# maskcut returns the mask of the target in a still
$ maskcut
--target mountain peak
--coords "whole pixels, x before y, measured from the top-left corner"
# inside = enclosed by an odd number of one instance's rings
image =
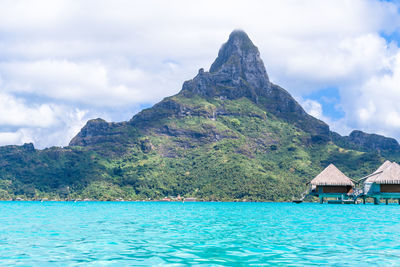
[[[263,61],[261,60],[259,50],[252,42],[246,33],[240,30],[236,30],[231,33],[227,42],[223,45],[219,51],[218,56],[210,68],[209,73],[200,68],[198,75],[191,80],[185,82],[182,89],[183,93],[193,93],[211,97],[222,97],[230,99],[243,97],[247,97],[257,102],[258,97],[266,93],[271,91],[271,85]]]
[[[268,83],[269,79],[263,62],[260,57],[260,54],[258,49],[253,43],[245,32],[241,30],[234,30],[230,35],[228,41],[223,45],[219,51],[218,56],[210,68],[210,73],[227,73],[231,74],[233,78],[238,78],[240,77],[248,81],[250,81],[256,78],[259,80],[264,80],[264,82]],[[265,84],[256,84],[259,86],[264,86]]]
[[[259,50],[252,42],[246,33],[240,30],[236,30],[231,33],[227,42],[220,48],[217,59],[212,63],[209,73],[200,68],[198,75],[192,79],[184,83],[180,94],[190,97],[194,95],[199,95],[203,97],[208,97],[233,100],[245,97],[272,114],[289,122],[294,124],[305,131],[311,133],[315,141],[325,141],[329,139],[329,126],[306,113],[296,100],[284,89],[270,82],[263,62],[261,59]]]

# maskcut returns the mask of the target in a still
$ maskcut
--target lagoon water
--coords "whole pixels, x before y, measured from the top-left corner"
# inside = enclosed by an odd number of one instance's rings
[[[339,266],[400,265],[400,205],[334,205],[278,203],[187,203],[137,202],[0,202],[0,265],[48,266],[80,265],[87,266],[110,265],[118,266],[125,265],[210,265],[214,266],[251,265],[334,265]]]

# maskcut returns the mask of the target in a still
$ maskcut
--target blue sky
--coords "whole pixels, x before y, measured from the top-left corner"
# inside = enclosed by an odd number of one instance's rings
[[[238,28],[246,31],[259,49],[271,80],[285,88],[302,104],[306,111],[328,123],[334,131],[347,135],[354,129],[400,138],[400,20],[399,1],[348,0],[260,1],[214,1],[152,0],[148,1],[104,0],[70,1],[63,0],[0,0],[0,145],[34,143],[36,147],[65,146],[89,119],[101,117],[109,121],[129,120],[136,112],[180,91],[183,82],[194,77],[200,67],[208,69],[216,57],[220,47],[227,39],[231,31]]]
[[[345,113],[340,105],[340,93],[338,87],[328,87],[326,88],[321,88],[309,94],[306,94],[302,97],[309,100],[315,101],[321,104],[322,114],[331,118],[335,120],[339,120],[345,116]]]

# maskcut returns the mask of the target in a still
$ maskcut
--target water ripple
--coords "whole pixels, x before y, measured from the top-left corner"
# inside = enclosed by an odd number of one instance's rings
[[[126,203],[80,202],[76,203],[56,202],[0,202],[0,265],[31,265],[35,266],[52,265],[80,265],[87,266],[110,265],[129,265],[134,266],[147,265],[168,265],[177,266],[188,265],[219,266],[278,265],[282,266],[327,265],[341,266],[400,265],[400,207],[396,205],[381,206],[365,205],[334,205],[275,203],[171,203],[138,202]]]

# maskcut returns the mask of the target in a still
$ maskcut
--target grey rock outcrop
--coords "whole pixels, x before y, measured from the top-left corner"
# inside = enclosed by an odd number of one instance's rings
[[[120,128],[126,124],[125,122],[119,123],[110,123],[100,118],[89,120],[86,124],[76,136],[70,141],[69,146],[82,146],[93,145],[104,142],[108,142],[116,140],[121,134]]]
[[[381,135],[374,134],[370,134],[357,130],[355,130],[351,132],[351,134],[347,137],[345,137],[348,141],[360,148],[362,148],[366,150],[376,150],[391,151],[400,150],[400,148],[399,144],[395,139],[386,137]]]
[[[218,56],[210,68],[210,73],[218,73],[219,75],[229,77],[229,79],[233,84],[240,85],[240,78],[247,82],[251,86],[255,88],[267,88],[269,85],[269,79],[263,62],[260,56],[258,48],[254,45],[245,32],[238,30],[236,30],[231,33],[228,41],[223,45],[218,54]]]
[[[324,142],[330,140],[330,136],[329,126],[323,122],[307,114],[294,98],[284,89],[270,82],[263,61],[261,60],[258,48],[254,45],[245,32],[238,30],[234,30],[230,35],[228,40],[221,48],[215,61],[211,66],[210,71],[206,73],[202,68],[196,77],[184,83],[181,93],[188,96],[195,94],[210,98],[214,97],[218,97],[222,99],[235,99],[246,97],[276,116],[295,125],[314,136],[314,139]]]
[[[271,86],[264,64],[260,57],[258,49],[251,41],[245,32],[237,30],[230,34],[228,41],[221,47],[217,58],[211,66],[209,73],[200,68],[198,75],[195,78],[184,83],[182,93],[193,93],[207,97],[224,97],[230,99],[236,99],[242,97],[247,97],[257,101],[257,97],[264,92],[269,90]]]

